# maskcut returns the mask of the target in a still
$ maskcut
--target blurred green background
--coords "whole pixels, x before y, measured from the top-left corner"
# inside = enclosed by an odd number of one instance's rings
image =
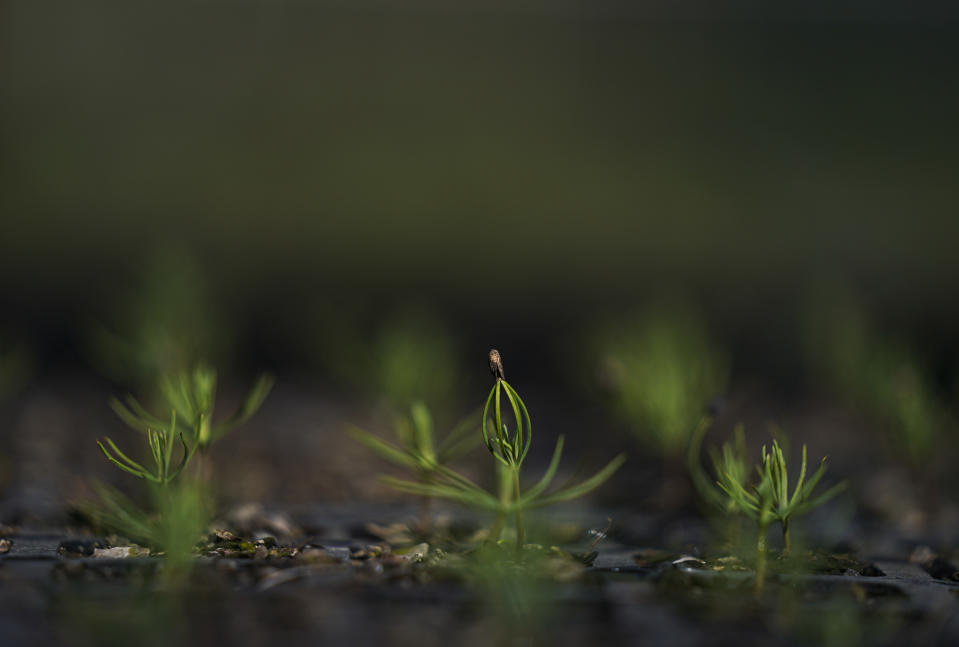
[[[901,360],[913,389],[886,416],[891,430],[937,422],[959,403],[959,216],[959,84],[959,10],[926,2],[534,2],[240,1],[86,2],[6,0],[0,8],[0,343],[32,351],[32,368],[48,390],[90,384],[79,399],[101,408],[106,396],[150,382],[153,363],[135,353],[161,352],[173,338],[200,345],[224,370],[227,398],[245,374],[265,367],[278,372],[278,391],[262,413],[270,432],[303,439],[315,427],[338,431],[344,419],[366,424],[355,412],[287,414],[294,402],[324,408],[341,394],[409,400],[390,365],[407,366],[425,330],[437,353],[423,359],[425,398],[457,403],[439,417],[466,413],[488,388],[484,353],[493,345],[504,351],[507,373],[549,429],[562,431],[590,419],[590,398],[563,400],[593,378],[582,333],[598,323],[673,297],[694,304],[704,329],[729,360],[730,390],[753,409],[732,408],[749,422],[801,418],[807,392],[828,381],[809,372],[806,308],[823,285],[845,284],[875,325],[864,351],[844,365],[819,361],[821,369],[856,376]],[[306,459],[323,444],[268,458],[256,453],[252,431],[246,458],[265,463],[236,496],[281,496],[283,461]],[[866,392],[836,382],[846,401],[863,408],[899,388],[893,379],[877,380]],[[46,425],[42,388],[6,427],[7,432]],[[812,417],[827,441],[842,442],[844,426]],[[325,472],[318,470],[298,501],[323,491]],[[85,462],[100,466],[94,443],[83,437]],[[84,426],[65,412],[60,429]],[[113,383],[91,383],[91,367]],[[619,429],[601,418],[595,428]],[[610,431],[610,446],[626,443]]]
[[[739,3],[670,3],[402,2],[11,2],[0,8],[0,208],[0,288],[7,322],[59,331],[66,317],[117,289],[157,243],[177,242],[196,251],[230,306],[294,318],[298,301],[331,293],[400,300],[416,294],[475,320],[545,327],[559,317],[583,317],[581,309],[621,303],[682,284],[758,330],[757,316],[782,325],[772,308],[794,296],[809,274],[837,272],[860,279],[889,309],[945,330],[957,320],[954,296],[959,276],[956,166],[959,161],[959,87],[952,81],[959,59],[955,25],[927,7]]]

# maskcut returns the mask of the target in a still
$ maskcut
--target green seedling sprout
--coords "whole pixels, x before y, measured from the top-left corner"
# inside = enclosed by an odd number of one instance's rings
[[[409,417],[396,416],[394,427],[397,443],[390,442],[357,427],[350,427],[349,432],[358,441],[380,457],[395,464],[413,471],[420,483],[429,484],[437,481],[439,468],[446,465],[469,452],[478,444],[479,440],[472,417],[463,420],[440,440],[436,436],[433,418],[428,407],[422,402],[416,402],[411,406]],[[431,497],[424,497],[420,520],[420,530],[425,533],[429,530],[431,523]]]
[[[274,381],[272,376],[264,374],[258,378],[238,409],[225,420],[214,424],[213,419],[217,382],[216,372],[212,368],[201,364],[192,371],[183,371],[171,378],[167,377],[161,380],[160,389],[166,405],[177,413],[177,431],[183,434],[191,447],[203,451],[224,435],[247,421],[260,407],[272,388]],[[162,423],[145,409],[131,394],[123,402],[115,398],[111,401],[111,406],[120,418],[131,428],[145,432],[161,427]]]
[[[223,422],[212,423],[216,389],[216,372],[201,364],[194,371],[161,381],[161,390],[171,411],[170,421],[166,423],[151,414],[130,395],[124,403],[114,399],[110,405],[124,422],[145,435],[153,462],[152,469],[129,457],[108,437],[97,444],[108,460],[123,471],[154,485],[155,513],[146,512],[117,490],[100,482],[93,485],[101,503],[80,506],[95,521],[128,537],[165,551],[171,572],[180,570],[187,564],[192,548],[210,517],[211,506],[204,478],[179,478],[194,455],[251,417],[261,405],[272,387],[273,378],[267,375],[261,376],[238,409]]]
[[[197,445],[188,446],[181,432],[177,432],[176,411],[171,413],[171,420],[168,426],[161,424],[146,429],[146,437],[154,464],[154,469],[148,469],[122,452],[108,436],[97,443],[104,456],[112,463],[125,472],[160,485],[165,486],[178,476],[194,453]],[[175,439],[179,440],[182,447],[180,461],[174,465],[172,461],[175,450]]]
[[[495,381],[484,407],[482,430],[485,444],[511,487],[500,487],[498,497],[449,468],[439,466],[436,471],[436,482],[427,484],[386,477],[382,480],[390,485],[408,493],[447,499],[495,512],[496,519],[489,535],[490,541],[497,541],[508,516],[513,515],[515,519],[517,540],[517,553],[521,552],[525,542],[524,511],[574,499],[589,493],[610,478],[626,459],[624,454],[618,455],[593,476],[578,484],[549,493],[547,491],[557,473],[564,444],[563,435],[557,440],[551,460],[541,480],[523,493],[520,484],[521,466],[531,446],[532,427],[529,412],[516,390],[506,382],[499,352],[491,349],[488,360]],[[505,394],[513,415],[514,431],[510,432],[502,417],[502,398]]]
[[[589,336],[587,360],[596,367],[607,392],[609,405],[614,414],[628,424],[645,446],[667,460],[681,459],[702,412],[724,390],[728,376],[728,360],[725,353],[712,341],[704,320],[695,309],[683,303],[668,303],[648,309],[636,316],[599,325]]]
[[[954,428],[944,397],[937,388],[930,368],[909,344],[881,329],[867,311],[849,293],[829,286],[816,290],[827,295],[819,296],[806,310],[806,356],[818,384],[824,385],[847,406],[858,411],[882,432],[897,458],[905,457],[914,470],[922,469],[924,477],[933,473],[927,468],[937,449],[949,439]]]
[[[689,473],[696,490],[705,501],[719,509],[726,515],[738,513],[738,505],[718,488],[700,463],[700,456],[703,439],[712,422],[711,417],[706,416],[700,422],[693,434],[687,456]],[[708,453],[715,475],[729,474],[731,479],[740,483],[745,483],[748,477],[744,428],[741,423],[734,428],[733,442],[724,442],[720,450],[711,446]]]
[[[783,556],[789,556],[791,549],[790,523],[796,518],[832,499],[846,487],[846,482],[840,482],[817,496],[813,494],[826,470],[826,457],[822,459],[816,472],[807,480],[807,447],[803,445],[799,475],[791,491],[786,458],[778,440],[774,439],[770,451],[763,445],[760,464],[755,467],[758,481],[750,486],[745,453],[745,439],[741,424],[735,430],[735,444],[724,443],[721,451],[711,450],[712,463],[717,476],[717,488],[703,488],[702,477],[693,472],[694,482],[709,502],[719,505],[728,513],[740,512],[756,522],[757,529],[756,558],[756,590],[761,591],[765,577],[767,548],[766,543],[767,530],[771,523],[780,522],[783,540]],[[701,432],[696,434],[701,441]]]
[[[693,485],[705,503],[720,514],[709,516],[722,535],[725,543],[734,547],[738,544],[741,535],[743,515],[737,502],[718,487],[716,482],[702,466],[700,459],[702,441],[712,422],[711,416],[705,416],[694,432],[687,456],[689,472]],[[726,480],[746,486],[750,471],[747,459],[745,436],[743,425],[739,424],[734,428],[732,442],[728,441],[724,442],[721,448],[710,447],[708,453],[714,474],[721,480]]]
[[[807,448],[805,443],[802,448],[802,457],[799,476],[790,495],[788,472],[784,453],[777,440],[773,439],[771,451],[767,454],[765,445],[762,450],[763,479],[769,482],[773,517],[781,524],[783,540],[783,554],[788,555],[791,549],[790,528],[791,519],[800,516],[832,499],[846,487],[844,480],[816,497],[812,496],[826,469],[826,457],[822,457],[818,469],[807,482]]]
[[[194,480],[181,478],[162,487],[156,486],[151,489],[152,511],[147,511],[114,487],[98,482],[92,484],[99,501],[95,504],[91,502],[81,504],[80,509],[100,527],[119,534],[136,543],[162,552],[166,558],[167,574],[176,580],[189,568],[194,547],[212,518],[212,509],[202,484]]]

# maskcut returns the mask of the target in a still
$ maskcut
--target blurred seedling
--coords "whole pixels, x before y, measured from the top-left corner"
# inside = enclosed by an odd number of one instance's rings
[[[818,379],[848,405],[862,412],[865,418],[877,426],[898,456],[905,456],[914,469],[923,468],[924,473],[929,473],[927,466],[935,451],[950,435],[944,432],[950,425],[948,408],[935,387],[928,369],[908,345],[880,331],[864,309],[848,294],[834,288],[818,290],[818,297],[806,312],[806,335],[807,357]]]
[[[501,484],[498,495],[494,495],[453,470],[440,466],[435,473],[435,482],[427,484],[391,478],[383,479],[390,485],[408,493],[452,500],[470,506],[495,512],[496,518],[488,537],[493,543],[499,539],[508,516],[514,516],[517,540],[516,547],[518,553],[522,551],[526,539],[523,517],[525,511],[575,499],[589,493],[610,478],[625,460],[625,454],[618,455],[596,474],[581,483],[552,492],[547,491],[557,473],[564,444],[562,435],[557,441],[550,463],[541,479],[524,493],[521,489],[520,474],[522,465],[530,449],[532,431],[530,415],[521,397],[505,379],[501,358],[498,351],[492,350],[489,356],[494,383],[483,410],[482,429],[484,441],[497,466]],[[505,395],[513,417],[514,431],[510,432],[502,417],[502,400]]]
[[[274,383],[273,377],[267,373],[259,376],[237,410],[225,419],[217,423],[213,421],[217,384],[217,372],[208,366],[200,364],[191,371],[182,371],[172,377],[165,377],[161,380],[160,389],[166,407],[176,412],[175,423],[171,431],[182,437],[191,451],[203,451],[226,434],[247,421],[254,415],[268,395]],[[164,424],[159,418],[150,413],[130,394],[122,401],[115,398],[111,401],[111,407],[124,422],[133,429],[149,434],[151,430],[162,428]]]
[[[177,429],[175,410],[169,423],[147,429],[146,437],[153,463],[152,470],[125,455],[109,438],[97,443],[107,459],[122,470],[152,484],[150,491],[153,501],[152,512],[145,510],[117,489],[100,482],[94,482],[93,487],[99,502],[80,504],[80,509],[98,526],[164,553],[167,559],[167,576],[177,579],[188,567],[193,548],[212,516],[212,506],[201,482],[194,479],[177,479],[197,449],[197,444],[188,444],[182,432]],[[176,445],[175,440],[179,441],[179,459],[175,461]]]
[[[166,558],[167,567],[166,574],[176,580],[189,568],[194,548],[213,518],[212,505],[202,484],[194,480],[181,478],[165,484],[156,484],[150,488],[151,505],[148,511],[114,487],[98,482],[92,484],[99,501],[79,504],[80,510],[98,527],[126,538],[138,544],[163,553]]]
[[[691,439],[687,456],[687,465],[691,479],[698,493],[704,501],[722,512],[725,517],[736,514],[739,509],[736,503],[716,487],[715,480],[711,478],[700,462],[700,457],[703,439],[712,422],[711,417],[707,416],[700,421],[695,430]],[[733,442],[725,441],[720,449],[711,446],[708,451],[711,464],[716,475],[729,474],[732,479],[744,484],[748,477],[748,469],[744,428],[740,423],[733,430]]]
[[[582,575],[582,563],[556,549],[530,545],[524,553],[521,564],[514,560],[515,554],[508,545],[489,543],[461,555],[457,555],[455,576],[463,578],[467,586],[476,592],[485,616],[491,620],[488,630],[493,643],[508,645],[547,645],[551,629],[555,628],[550,622],[556,618],[562,593],[559,585]]]
[[[320,351],[327,368],[341,381],[361,393],[381,400],[395,412],[404,412],[411,402],[423,401],[434,411],[442,415],[449,414],[443,407],[454,406],[463,370],[457,359],[454,338],[442,320],[425,308],[405,308],[390,315],[374,329],[363,334],[361,325],[340,311],[337,316],[327,314],[322,321],[323,333]]]
[[[428,407],[422,402],[417,401],[411,406],[409,416],[395,416],[393,429],[396,442],[391,442],[357,427],[350,427],[349,431],[356,440],[384,459],[414,472],[420,484],[430,484],[438,481],[440,468],[461,457],[479,445],[479,434],[475,433],[477,425],[472,416],[462,421],[440,439],[435,432],[433,418]],[[426,534],[432,526],[431,511],[432,497],[426,496],[423,500],[419,524],[419,531]]]
[[[745,453],[745,437],[741,426],[736,428],[734,444],[724,443],[720,451],[711,450],[711,457],[716,476],[718,489],[704,487],[701,476],[694,475],[694,481],[709,502],[719,506],[727,513],[742,513],[755,522],[757,529],[756,558],[756,590],[761,590],[765,578],[767,549],[766,540],[768,525],[778,521],[782,530],[784,558],[790,554],[792,544],[790,526],[794,519],[827,502],[841,492],[847,485],[842,481],[818,495],[813,495],[826,471],[826,458],[822,459],[816,472],[807,480],[807,447],[803,445],[799,475],[791,491],[786,456],[778,441],[774,438],[770,452],[764,445],[761,454],[761,463],[755,467],[756,480],[750,484]]]
[[[598,358],[601,381],[606,387],[611,398],[611,405],[618,416],[630,424],[643,443],[663,457],[681,457],[704,410],[725,388],[728,372],[726,355],[710,338],[705,323],[695,309],[681,303],[650,308],[634,318],[611,322],[600,326],[592,333],[588,357]]]
[[[197,452],[206,450],[210,444],[250,418],[262,404],[273,384],[272,377],[265,375],[260,377],[239,408],[225,420],[216,424],[212,423],[217,383],[216,372],[202,365],[191,371],[163,381],[161,390],[171,411],[169,423],[149,413],[130,395],[125,404],[115,399],[111,404],[121,419],[134,429],[144,434],[152,461],[152,468],[126,455],[109,437],[97,443],[108,460],[123,471],[152,484],[155,512],[146,512],[119,491],[104,484],[94,483],[100,501],[99,505],[90,504],[80,506],[94,521],[106,528],[165,551],[170,558],[184,562],[211,515],[212,504],[203,478],[181,478],[183,472]]]
[[[219,306],[215,290],[196,258],[186,250],[174,247],[161,247],[148,257],[135,288],[121,298],[108,318],[108,325],[98,323],[90,325],[85,332],[86,349],[98,369],[111,378],[143,390],[154,386],[157,375],[173,375],[189,370],[197,357],[215,361],[226,356],[232,339],[226,317]]]

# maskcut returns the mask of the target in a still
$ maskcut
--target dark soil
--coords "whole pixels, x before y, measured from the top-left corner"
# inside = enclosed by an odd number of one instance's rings
[[[747,644],[780,645],[915,644],[950,645],[959,642],[959,584],[943,557],[921,554],[927,561],[913,564],[908,557],[874,560],[851,554],[805,553],[786,560],[770,556],[771,572],[765,591],[757,597],[748,563],[731,556],[704,556],[624,544],[613,526],[605,539],[589,533],[590,523],[576,525],[558,515],[540,520],[539,537],[566,539],[561,550],[548,543],[530,548],[521,565],[506,544],[485,561],[476,559],[475,545],[466,542],[481,529],[479,521],[463,514],[455,524],[442,521],[433,542],[422,541],[403,523],[416,517],[413,507],[315,507],[288,513],[248,509],[234,529],[214,531],[201,546],[193,568],[181,581],[171,577],[165,561],[116,537],[64,536],[64,532],[5,528],[8,551],[0,556],[0,631],[5,646],[44,644],[97,645],[122,644],[275,644],[522,645],[643,644]],[[271,525],[293,532],[288,536],[238,529]],[[606,525],[594,514],[597,528]]]

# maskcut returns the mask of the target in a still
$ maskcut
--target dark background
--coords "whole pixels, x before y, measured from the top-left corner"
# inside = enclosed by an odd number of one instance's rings
[[[231,334],[234,389],[260,367],[275,370],[281,380],[259,426],[241,436],[252,448],[282,438],[267,474],[328,446],[309,435],[364,415],[361,403],[343,406],[336,374],[310,351],[326,314],[348,307],[372,322],[406,304],[428,307],[454,329],[465,365],[476,365],[462,401],[480,401],[486,391],[485,350],[501,347],[511,379],[541,407],[562,402],[570,408],[539,415],[560,428],[576,426],[591,410],[570,395],[576,370],[563,352],[577,345],[578,331],[606,312],[626,311],[665,294],[683,294],[702,308],[716,337],[733,353],[733,385],[749,385],[758,421],[801,416],[810,387],[803,374],[798,325],[802,302],[826,280],[851,285],[885,328],[912,340],[944,391],[954,393],[959,355],[957,168],[959,164],[959,45],[954,9],[926,3],[564,2],[46,2],[6,0],[0,6],[0,320],[4,342],[30,348],[32,371],[4,423],[8,459],[22,472],[26,428],[56,428],[68,439],[51,460],[75,459],[107,469],[91,439],[116,425],[103,401],[130,386],[100,378],[82,347],[90,321],[108,321],[158,249],[178,249],[199,266]],[[324,477],[313,474],[309,491],[286,492],[279,476],[236,497],[324,498]],[[612,430],[609,446],[629,442]]]

